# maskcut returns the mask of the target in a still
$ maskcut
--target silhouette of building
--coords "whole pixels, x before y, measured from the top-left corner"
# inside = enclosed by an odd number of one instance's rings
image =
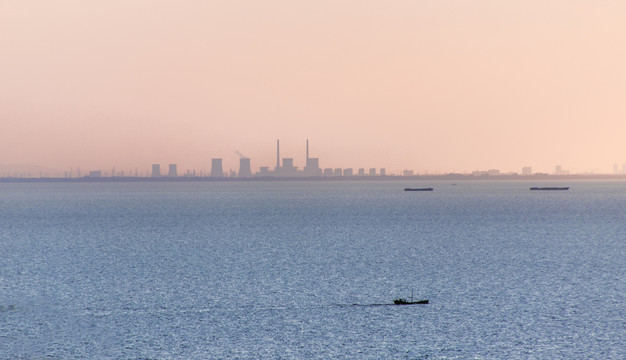
[[[376,174],[376,169],[374,168],[370,168],[369,171],[369,175],[371,176],[375,176]]]
[[[276,165],[275,169],[276,173],[278,173],[280,168],[280,150],[279,139],[277,139],[277,148],[276,161]]]
[[[384,168],[380,168],[379,171],[380,176],[385,176],[386,174],[386,169]]]
[[[323,175],[326,176],[332,176],[333,172],[333,169],[331,168],[325,168],[323,171]]]
[[[343,170],[343,176],[353,176],[353,169],[351,168],[347,168]]]
[[[317,158],[308,158],[307,160],[307,164],[304,169],[304,174],[308,176],[318,176],[322,174],[322,171],[319,166],[319,159]]]
[[[306,160],[305,164],[306,164],[303,171],[304,175],[309,176],[316,176],[321,175],[322,171],[319,167],[319,159],[317,158],[310,158],[309,155],[309,143],[307,138],[306,143]]]
[[[177,165],[175,164],[169,164],[169,168],[168,175],[170,177],[177,177]]]
[[[555,175],[568,175],[569,173],[569,171],[567,170],[563,170],[561,165],[556,165],[555,168]]]
[[[364,176],[365,174],[365,169],[363,168],[359,168],[358,171],[358,175],[360,176]]]
[[[251,169],[250,160],[249,158],[240,158],[240,165],[239,170],[238,177],[251,177],[252,175]]]
[[[296,176],[298,168],[293,165],[293,158],[283,158],[283,163],[281,169],[280,167],[279,175],[282,176]]]
[[[159,177],[161,176],[160,169],[160,165],[158,164],[152,164],[152,170],[151,177]]]
[[[212,165],[210,175],[210,177],[224,177],[224,174],[222,166],[222,159],[220,158],[213,158],[212,161]]]
[[[532,168],[528,166],[522,168],[522,175],[523,175],[527,176],[532,175]]]

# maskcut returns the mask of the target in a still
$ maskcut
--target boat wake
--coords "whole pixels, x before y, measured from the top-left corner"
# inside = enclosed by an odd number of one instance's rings
[[[351,304],[325,304],[315,305],[315,304],[295,306],[257,306],[253,305],[247,306],[225,307],[221,306],[197,307],[191,307],[171,308],[167,307],[147,308],[131,308],[127,307],[107,309],[103,308],[94,308],[88,307],[77,311],[77,314],[89,316],[117,316],[121,314],[129,315],[131,314],[168,313],[198,313],[222,311],[275,311],[299,309],[345,308],[358,307],[364,308],[371,307],[379,307],[405,305],[410,304],[385,303],[353,303]],[[420,302],[410,303],[412,304],[428,304],[427,299]],[[8,309],[5,308],[0,308],[0,311]],[[8,310],[12,310],[10,307]]]

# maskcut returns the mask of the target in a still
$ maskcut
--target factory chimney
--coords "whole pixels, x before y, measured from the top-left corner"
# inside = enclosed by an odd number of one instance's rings
[[[280,153],[279,148],[279,139],[277,139],[277,157],[276,168],[277,170],[280,166],[280,158],[279,151]]]

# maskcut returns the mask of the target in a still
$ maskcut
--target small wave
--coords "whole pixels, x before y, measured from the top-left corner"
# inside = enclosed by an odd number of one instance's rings
[[[17,310],[17,309],[16,305],[10,304],[12,305],[3,306],[5,305],[0,305],[0,312],[6,312],[13,311]]]

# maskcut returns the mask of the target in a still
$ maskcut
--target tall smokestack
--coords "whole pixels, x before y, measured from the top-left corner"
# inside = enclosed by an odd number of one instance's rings
[[[276,168],[279,168],[280,166],[280,158],[279,151],[280,153],[279,148],[279,139],[277,139],[277,157]]]
[[[308,167],[309,157],[309,143],[307,138],[306,141],[306,163]]]

